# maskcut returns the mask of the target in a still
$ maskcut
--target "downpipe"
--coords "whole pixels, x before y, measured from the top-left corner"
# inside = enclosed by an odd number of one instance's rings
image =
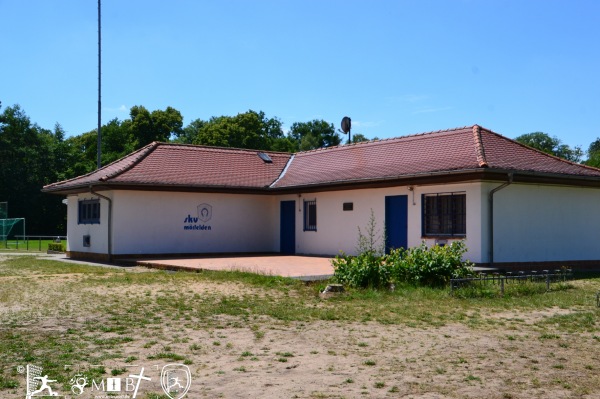
[[[95,192],[92,185],[90,185],[89,188],[91,194],[106,200],[109,206],[108,209],[108,259],[109,263],[112,263],[112,199],[99,193]]]
[[[489,244],[489,267],[493,267],[494,263],[494,194],[512,184],[513,180],[513,173],[508,173],[508,181],[490,191],[488,196],[489,204],[489,230],[488,234]]]

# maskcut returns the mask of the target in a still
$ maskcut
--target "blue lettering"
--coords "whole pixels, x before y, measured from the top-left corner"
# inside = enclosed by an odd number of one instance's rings
[[[185,225],[183,226],[184,230],[198,230],[205,231],[203,230],[211,231],[212,229],[213,228],[209,225],[203,225],[192,224],[188,225]]]

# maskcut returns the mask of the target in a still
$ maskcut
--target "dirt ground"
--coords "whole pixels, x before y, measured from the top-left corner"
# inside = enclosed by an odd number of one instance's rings
[[[213,315],[209,321],[191,318],[161,322],[152,327],[136,329],[126,335],[130,341],[117,347],[118,357],[101,360],[106,369],[125,369],[119,377],[137,374],[144,366],[146,375],[153,380],[141,383],[137,398],[169,399],[162,392],[159,381],[160,369],[166,364],[180,361],[157,357],[158,353],[176,353],[184,356],[190,369],[192,381],[186,398],[482,398],[490,399],[527,398],[600,398],[600,341],[596,333],[567,333],[549,326],[542,333],[535,323],[555,315],[568,314],[576,310],[555,308],[534,311],[482,311],[480,326],[471,326],[465,323],[447,323],[441,326],[423,326],[389,325],[373,322],[312,321],[308,322],[282,321],[263,316],[249,321],[245,316]],[[89,309],[85,302],[86,295],[120,296],[132,300],[138,295],[156,295],[145,287],[130,286],[125,290],[104,285],[81,284],[80,291],[68,293],[60,290],[67,282],[78,283],[84,277],[64,274],[42,278],[45,289],[61,292],[63,304],[69,304],[73,308],[34,317],[13,327],[3,324],[2,329],[10,328],[13,334],[37,332],[62,334],[85,330],[91,321],[103,318]],[[195,282],[184,286],[186,293],[200,296],[217,291],[229,296],[249,296],[248,287],[232,282]],[[0,318],[6,321],[49,295],[34,288],[13,301],[5,301],[0,308]],[[23,381],[18,389],[0,391],[2,398],[24,398]],[[103,399],[107,393],[86,391],[82,396],[61,392],[66,397]],[[27,286],[22,277],[2,276],[0,284]],[[75,373],[79,367],[92,367],[87,359],[82,359],[82,365],[70,365]],[[101,338],[119,337],[118,333],[107,332]],[[20,365],[0,363],[4,367],[12,369]],[[116,397],[133,398],[131,391]],[[135,361],[124,362],[127,357]]]

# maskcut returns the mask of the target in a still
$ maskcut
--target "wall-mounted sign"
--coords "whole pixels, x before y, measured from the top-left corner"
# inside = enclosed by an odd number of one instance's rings
[[[184,230],[197,230],[208,231],[212,230],[211,226],[206,224],[206,223],[212,219],[212,205],[204,203],[197,206],[197,216],[193,216],[189,213],[184,220]]]

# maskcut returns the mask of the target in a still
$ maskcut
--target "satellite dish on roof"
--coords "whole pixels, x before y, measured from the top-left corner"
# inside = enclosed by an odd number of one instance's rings
[[[346,116],[342,119],[341,123],[341,127],[342,131],[344,134],[348,134],[348,143],[351,143],[351,118]]]
[[[346,134],[348,134],[350,132],[351,128],[351,118],[346,116],[342,118],[341,125],[342,131]]]

